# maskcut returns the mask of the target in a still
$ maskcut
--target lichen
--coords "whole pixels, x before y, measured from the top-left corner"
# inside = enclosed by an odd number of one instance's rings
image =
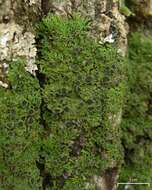
[[[19,57],[25,58],[27,62],[26,67],[25,65],[27,72],[28,70],[31,74],[35,75],[35,71],[37,70],[37,66],[35,64],[35,60],[37,49],[36,51],[35,42],[35,36],[30,32],[23,32],[23,27],[13,22],[12,23],[4,24],[0,24],[0,79],[1,83],[5,83],[4,82],[7,84],[5,81],[5,75],[6,77],[8,66],[7,68],[5,67],[4,69],[4,64],[6,64],[6,62],[9,66],[9,62],[16,60]]]
[[[15,0],[17,1],[11,0],[7,0],[0,2],[0,11],[1,9],[0,16],[0,23],[6,23],[4,24],[10,23],[13,21],[20,25],[25,26],[25,28],[31,31],[33,27],[32,28],[32,24],[33,22],[38,20],[41,13],[40,11],[41,1],[42,0]]]
[[[23,189],[30,190],[38,190],[40,186],[40,182],[39,171],[36,166],[36,160],[38,160],[38,152],[39,148],[38,144],[40,127],[39,128],[40,112],[41,98],[40,93],[40,89],[39,85],[38,80],[25,71],[25,62],[20,60],[12,63],[9,69],[8,76],[9,84],[9,88],[7,89],[0,87],[0,107],[1,111],[0,118],[0,190],[19,190]]]
[[[40,0],[15,0],[17,1],[11,0],[6,0],[4,1],[0,1],[0,56],[0,86],[7,87],[8,87],[7,81],[6,78],[7,70],[4,71],[3,66],[4,62],[8,64],[18,58],[18,57],[25,58],[27,63],[26,68],[27,71],[34,75],[37,68],[35,64],[36,51],[35,44],[35,38],[34,34],[33,27],[35,21],[39,20],[41,12],[40,9]]]
[[[68,18],[50,15],[39,24],[37,40],[39,45],[38,48],[38,56],[39,73],[43,78],[42,86],[43,90],[42,92],[44,101],[42,110],[42,114],[45,126],[45,136],[43,139],[43,146],[42,150],[43,160],[41,158],[41,162],[45,168],[43,172],[47,176],[49,176],[50,182],[45,186],[49,185],[51,189],[57,188],[65,190],[78,189],[86,189],[86,185],[94,175],[101,176],[106,169],[115,167],[119,163],[121,163],[123,153],[120,140],[120,133],[119,122],[114,125],[109,116],[119,115],[121,107],[123,103],[124,83],[124,76],[125,62],[121,55],[116,52],[118,50],[108,45],[102,46],[88,35],[89,28],[88,21],[77,15]]]
[[[90,21],[79,15],[72,14],[68,17],[55,16],[51,15],[43,19],[37,28],[37,47],[38,51],[37,62],[38,71],[36,76],[30,75],[33,71],[33,67],[30,63],[28,58],[35,58],[34,36],[29,32],[23,32],[23,28],[15,23],[2,24],[1,26],[7,29],[6,36],[2,35],[1,45],[6,48],[7,44],[11,43],[11,51],[6,51],[7,55],[2,61],[1,68],[5,74],[4,78],[7,82],[7,89],[0,87],[0,106],[4,112],[0,116],[1,139],[0,152],[1,173],[0,174],[0,188],[3,190],[18,190],[22,189],[31,190],[36,190],[40,188],[71,190],[82,189],[94,190],[96,181],[102,181],[104,185],[107,177],[114,184],[118,169],[122,162],[123,156],[123,151],[121,143],[121,130],[119,126],[121,119],[123,100],[125,89],[125,76],[126,63],[116,48],[108,43],[100,44],[98,40],[91,37],[90,32]],[[29,67],[31,73],[27,72],[27,64]],[[22,60],[17,61],[17,57],[22,57]],[[102,184],[97,184],[98,188]],[[3,35],[6,32],[2,30]],[[12,27],[8,30],[8,26]],[[26,44],[24,44],[24,36]]]
[[[68,16],[71,15],[76,12],[87,18],[91,24],[91,28],[90,33],[95,39],[101,39],[99,40],[103,43],[108,41],[107,40],[107,36],[108,37],[112,35],[112,39],[107,42],[109,42],[110,41],[115,42],[115,44],[120,50],[121,48],[121,52],[124,56],[126,54],[127,46],[127,41],[128,27],[126,22],[125,21],[125,17],[124,15],[120,13],[118,0],[111,1],[107,0],[87,0],[83,1],[79,0],[57,0],[59,1],[54,0],[50,1],[48,0],[44,0],[44,10],[49,11],[49,10],[55,14],[64,16]]]

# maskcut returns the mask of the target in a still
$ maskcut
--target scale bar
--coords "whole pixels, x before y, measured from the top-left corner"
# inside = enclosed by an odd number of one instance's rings
[[[117,186],[122,185],[148,185],[150,188],[150,183],[133,183],[127,182],[129,183],[117,183]]]

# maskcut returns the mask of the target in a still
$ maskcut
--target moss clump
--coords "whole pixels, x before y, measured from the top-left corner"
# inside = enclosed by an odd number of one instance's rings
[[[45,185],[49,185],[51,190],[55,189],[72,190],[80,189],[84,190],[89,179],[94,175],[101,175],[107,168],[112,167],[114,162],[121,162],[122,158],[122,152],[120,140],[120,130],[116,121],[117,115],[120,111],[123,100],[124,86],[123,79],[125,64],[123,58],[118,54],[116,49],[110,46],[101,46],[88,36],[89,26],[87,20],[80,18],[77,14],[69,18],[62,18],[58,16],[49,16],[42,21],[38,27],[38,35],[37,39],[39,43],[38,51],[39,59],[38,63],[40,70],[40,76],[43,76],[43,98],[44,102],[43,109],[43,118],[45,125],[45,137],[43,140],[43,148],[41,153],[43,156],[43,161],[41,161],[45,166],[45,172],[51,181]]]
[[[45,189],[55,190],[59,189],[66,190],[86,189],[95,190],[95,185],[88,183],[94,175],[101,175],[115,167],[122,162],[122,150],[120,136],[119,119],[123,102],[124,91],[125,87],[124,82],[124,77],[125,63],[123,58],[118,54],[116,49],[108,45],[102,46],[96,42],[89,35],[89,28],[88,21],[75,14],[70,18],[62,18],[58,16],[49,16],[42,21],[38,26],[38,62],[39,70],[38,77],[40,81],[25,71],[25,62],[20,60],[12,63],[8,75],[8,81],[10,81],[10,85],[8,89],[0,88],[0,107],[2,111],[0,118],[0,189],[5,190],[32,190]],[[40,178],[38,168],[43,179],[42,185],[40,183]],[[44,130],[40,130],[40,120]]]
[[[0,88],[0,107],[1,111],[0,118],[0,189],[3,190],[38,190],[40,185],[39,180],[39,171],[37,170],[35,161],[38,159],[38,134],[39,130],[40,108],[41,101],[40,90],[38,80],[33,77],[23,69],[25,65],[24,61],[19,60],[12,63],[9,70],[8,79],[10,82],[10,88],[6,89]]]
[[[151,182],[152,180],[151,158],[152,154],[151,150],[152,144],[152,92],[152,40],[151,40],[139,33],[133,33],[129,39],[129,65],[128,90],[126,102],[123,117],[122,127],[123,131],[123,143],[125,150],[125,166],[121,173],[121,181],[126,181],[130,179],[135,180],[138,182]],[[139,187],[139,186],[134,189],[143,189],[143,186]]]

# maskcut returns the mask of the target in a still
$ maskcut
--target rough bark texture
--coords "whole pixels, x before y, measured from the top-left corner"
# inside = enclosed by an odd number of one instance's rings
[[[49,11],[50,11],[60,15],[70,15],[74,12],[79,12],[84,16],[89,17],[92,23],[92,35],[96,38],[102,43],[108,42],[115,43],[119,50],[124,56],[127,48],[127,39],[128,27],[125,21],[125,17],[119,13],[118,6],[118,2],[109,0],[94,0],[90,1],[90,0],[83,1],[79,0],[54,1],[42,0],[40,3],[40,0],[23,0],[25,1],[17,0],[16,1],[10,0],[0,1],[0,10],[2,10],[0,13],[0,86],[7,88],[8,86],[8,82],[6,79],[7,70],[11,61],[19,57],[26,58],[27,62],[26,70],[35,75],[35,70],[37,70],[35,63],[36,52],[35,41],[35,37],[33,31],[33,24],[39,17],[41,7],[45,16]],[[114,188],[118,172],[116,168],[117,162],[113,161],[109,167],[112,169],[105,171],[104,176],[94,176],[93,179],[96,183],[99,190],[111,190]],[[109,119],[111,122],[112,127],[117,127],[121,120],[121,111],[116,115],[109,115]]]
[[[27,70],[32,73],[34,74],[37,67],[34,65],[36,53],[36,49],[34,44],[35,42],[35,37],[33,33],[33,24],[37,19],[38,21],[40,10],[40,2],[39,0],[23,1],[18,0],[16,1],[7,0],[5,1],[0,1],[0,55],[0,85],[4,87],[8,87],[5,77],[10,60],[11,61],[18,57],[22,57],[26,59],[28,64],[27,65]]]
[[[128,29],[129,29],[127,24],[125,21],[125,16],[120,13],[119,10],[119,2],[115,0],[111,1],[112,0],[94,0],[90,1],[90,0],[83,1],[79,0],[53,1],[49,2],[44,0],[46,4],[45,5],[50,8],[50,11],[63,16],[67,16],[72,14],[74,12],[78,12],[82,15],[87,17],[91,19],[92,25],[92,35],[96,38],[102,43],[108,42],[109,43],[114,43],[117,47],[120,52],[125,56],[127,48],[127,39]],[[113,160],[110,166],[108,167],[112,169],[110,169],[104,172],[106,173],[101,176],[95,176],[94,175],[93,180],[97,185],[97,189],[100,190],[112,190],[116,188],[116,182],[118,175],[118,164],[116,160]],[[119,126],[121,121],[121,110],[116,114],[114,115],[109,113],[109,119],[111,122],[111,127],[114,128]]]
[[[117,0],[110,1],[108,0],[101,0],[103,1],[97,0],[88,1],[90,0],[83,1],[79,0],[71,0],[66,1],[50,1],[53,2],[45,7],[50,7],[50,10],[56,14],[65,15],[71,14],[73,12],[79,12],[84,16],[86,16],[90,18],[92,22],[92,34],[99,39],[104,42],[111,40],[117,44],[117,46],[123,54],[125,54],[127,46],[127,39],[128,27],[126,22],[125,21],[125,16],[122,15],[119,11],[119,4]]]
[[[74,12],[78,12],[84,16],[86,16],[90,18],[92,25],[92,34],[95,38],[99,39],[102,44],[106,42],[115,44],[120,52],[125,56],[127,49],[127,36],[129,28],[125,20],[125,16],[119,12],[119,5],[118,0],[84,0],[86,1],[78,0],[33,0],[15,0],[17,1],[9,0],[0,0],[0,86],[7,88],[8,86],[8,82],[6,79],[7,70],[11,61],[16,59],[18,57],[22,57],[26,59],[27,63],[26,70],[33,74],[34,74],[38,67],[34,64],[35,62],[36,53],[37,51],[35,45],[35,36],[33,30],[33,24],[39,19],[41,10],[41,8],[45,16],[49,11],[63,16],[71,15]],[[150,0],[145,1],[137,0],[132,2],[132,9],[137,15],[131,25],[131,30],[137,30],[134,28],[138,28],[139,24],[139,18],[141,18],[141,25],[143,24],[145,28],[144,30],[146,34],[151,35],[152,31],[151,22],[148,21],[147,20],[147,16],[150,21],[152,20],[152,1]],[[115,186],[118,175],[117,162],[113,161],[109,167],[110,169],[106,171],[102,176],[94,176],[93,179],[96,182],[98,190],[111,190],[115,189]],[[120,124],[121,120],[121,110],[115,115],[109,115],[109,119],[112,127],[116,127]]]

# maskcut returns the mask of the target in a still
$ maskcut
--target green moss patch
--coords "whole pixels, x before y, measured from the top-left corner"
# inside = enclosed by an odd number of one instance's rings
[[[126,103],[124,109],[122,125],[123,135],[123,139],[122,139],[125,150],[125,164],[122,170],[120,179],[124,181],[131,179],[140,182],[152,182],[152,174],[151,163],[152,153],[151,149],[152,145],[152,102],[151,103],[152,97],[152,41],[146,37],[139,33],[133,33],[129,39],[129,63],[128,76],[128,90],[127,94]],[[139,187],[134,188],[136,189],[143,189],[143,186]]]
[[[39,85],[38,80],[25,71],[25,65],[24,61],[19,60],[12,63],[9,70],[8,79],[10,82],[10,88],[6,89],[0,88],[0,108],[1,112],[0,117],[0,189],[3,190],[38,190],[40,185],[39,176],[39,172],[36,166],[35,162],[38,158],[38,135],[39,131],[40,107],[41,102],[40,89]]]
[[[118,125],[114,125],[117,119],[112,122],[112,118],[117,115],[121,108],[123,101],[124,85],[123,80],[125,64],[124,59],[118,54],[116,49],[108,45],[102,46],[93,40],[88,34],[89,28],[88,21],[79,17],[77,14],[70,18],[63,18],[56,16],[50,16],[44,19],[38,27],[38,35],[37,39],[39,43],[38,60],[41,77],[43,74],[43,98],[44,102],[43,107],[43,119],[45,123],[46,133],[47,134],[43,140],[43,149],[41,154],[44,156],[45,173],[49,174],[52,182],[49,189],[61,189],[68,190],[85,189],[87,181],[94,175],[101,175],[107,168],[112,167],[112,162],[121,162],[122,158],[122,150],[120,140],[120,130]]]
[[[110,171],[122,164],[123,156],[123,151],[121,143],[121,128],[119,127],[124,96],[126,87],[125,78],[126,62],[122,56],[118,53],[116,48],[107,44],[101,45],[89,35],[90,31],[89,21],[77,15],[73,15],[69,18],[65,18],[50,15],[43,19],[37,27],[37,42],[38,52],[37,63],[39,70],[37,74],[37,78],[30,75],[25,69],[25,62],[21,60],[16,61],[11,64],[8,75],[9,89],[0,88],[0,107],[2,111],[0,115],[0,189],[5,190],[32,190],[45,189],[56,190],[83,190],[87,189],[91,190],[95,190],[95,186],[89,183],[94,175],[102,176],[106,171]]]

